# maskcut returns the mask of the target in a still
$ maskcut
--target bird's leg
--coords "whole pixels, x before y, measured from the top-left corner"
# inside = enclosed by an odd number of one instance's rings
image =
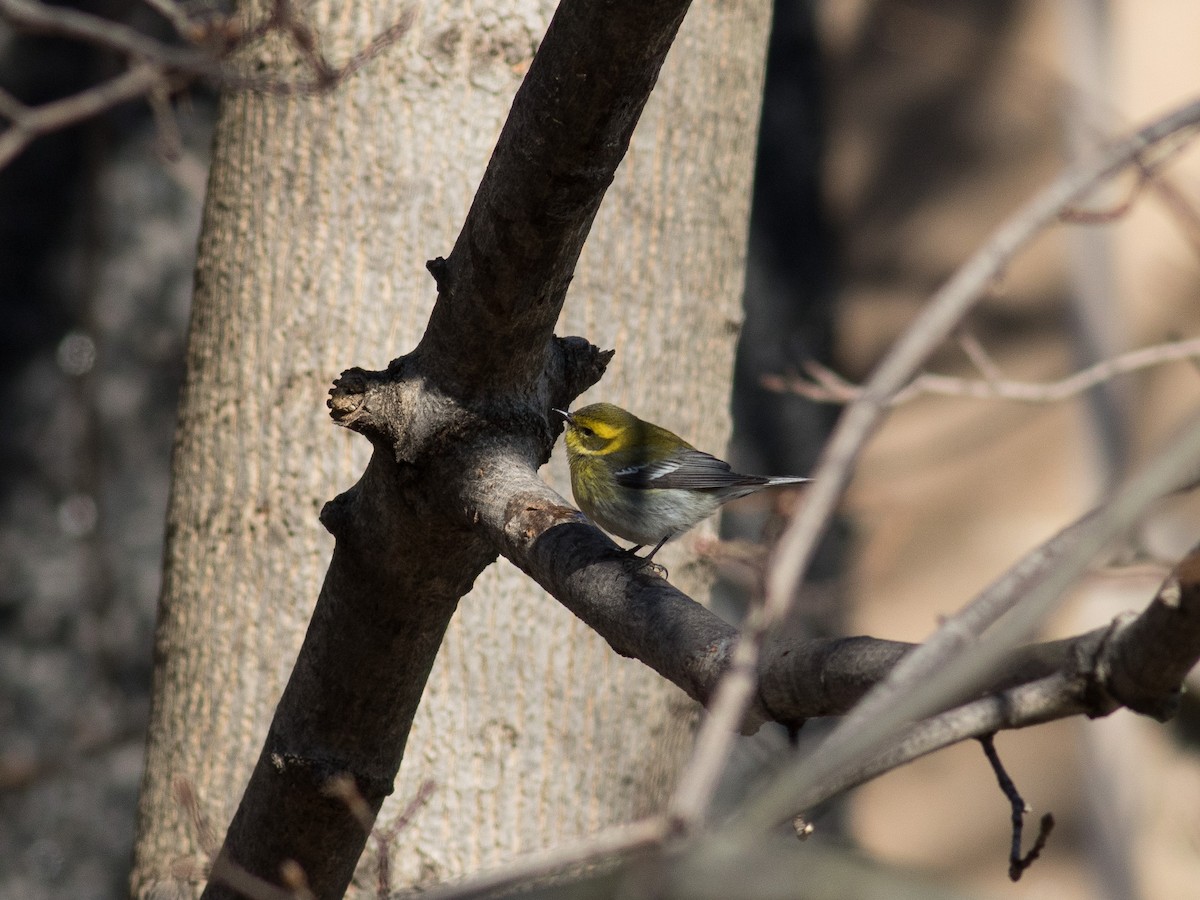
[[[654,556],[662,547],[672,535],[669,534],[663,537],[647,555],[643,558],[645,563],[650,563]],[[635,549],[639,549],[641,545],[639,545],[639,548],[633,548]]]
[[[638,557],[637,552],[645,546],[640,544],[630,548],[625,551],[628,555],[639,561],[638,570],[648,568],[665,579],[669,576],[667,568],[652,561],[653,557],[666,542],[670,538],[670,534],[658,542],[652,550],[643,557]]]

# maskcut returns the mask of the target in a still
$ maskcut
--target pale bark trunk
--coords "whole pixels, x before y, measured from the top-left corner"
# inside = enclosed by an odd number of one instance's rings
[[[233,95],[222,106],[200,251],[186,385],[181,405],[157,646],[157,666],[134,878],[135,893],[197,892],[211,851],[172,785],[186,778],[219,839],[244,787],[306,627],[333,543],[316,518],[322,504],[356,480],[370,455],[368,442],[331,426],[324,401],[331,380],[348,365],[383,366],[419,340],[436,294],[422,263],[450,250],[520,78],[554,9],[551,3],[512,2],[475,15],[446,4],[423,6],[410,33],[331,94],[316,97]],[[393,885],[437,883],[658,808],[688,741],[693,702],[638,662],[624,659],[503,559],[483,573],[453,619],[416,718],[396,788],[378,820],[385,827],[429,778],[437,789],[403,834],[403,853],[392,861]],[[606,380],[590,396],[618,402],[720,451],[728,435],[728,391],[740,306],[748,202],[768,5],[709,1],[692,8],[584,251],[558,330],[618,350]],[[398,17],[404,5],[335,7],[320,1],[305,10],[329,59],[343,59]],[[680,555],[664,557],[678,585],[695,595],[704,580]],[[286,72],[275,42],[258,56]],[[560,461],[547,474],[565,492]]]

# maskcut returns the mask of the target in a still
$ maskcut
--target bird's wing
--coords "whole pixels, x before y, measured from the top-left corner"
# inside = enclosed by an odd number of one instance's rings
[[[631,488],[709,490],[733,487],[766,484],[769,479],[759,476],[743,475],[732,471],[728,463],[702,451],[689,448],[675,454],[670,460],[630,466],[617,471],[614,475],[619,485]]]

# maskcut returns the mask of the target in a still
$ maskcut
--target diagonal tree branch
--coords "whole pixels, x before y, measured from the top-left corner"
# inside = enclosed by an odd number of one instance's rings
[[[518,458],[494,458],[478,463],[487,473],[463,499],[501,554],[513,562],[610,643],[616,653],[642,661],[704,705],[710,704],[720,682],[734,664],[738,630],[663,580],[649,575],[546,485]],[[947,657],[974,645],[982,631],[1053,573],[1069,553],[1077,553],[1098,515],[1090,514],[1030,552],[939,629],[932,640],[921,646],[866,637],[824,638],[770,638],[754,674],[760,688],[739,729],[750,734],[764,721],[795,723],[811,717],[845,715],[848,730],[882,715],[947,662]],[[1055,676],[1075,678],[1109,637],[1112,628],[1101,628],[1070,639],[1028,646],[1008,653],[987,686],[970,691],[951,705],[979,693],[1008,690]],[[1187,671],[1194,656],[1200,654],[1200,628],[1185,629],[1172,623],[1176,656],[1170,672]],[[1174,694],[1183,675],[1173,682],[1145,683],[1146,701]],[[1165,625],[1154,624],[1154,637],[1134,639],[1137,646],[1156,646]],[[1077,713],[1084,707],[1074,700],[1053,717]],[[1097,699],[1087,708],[1098,714],[1112,708]],[[870,691],[870,702],[854,707]],[[1127,687],[1120,696],[1136,696]]]
[[[462,389],[488,382],[496,392],[528,384],[541,371],[541,355],[554,327],[583,244],[682,20],[691,0],[655,0],[651,2],[586,3],[564,2],[558,9],[520,89],[451,255],[429,263],[440,293],[416,356],[437,370],[442,384]]]

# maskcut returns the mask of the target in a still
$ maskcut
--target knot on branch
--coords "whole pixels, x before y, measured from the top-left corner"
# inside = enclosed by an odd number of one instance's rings
[[[1127,612],[1115,617],[1082,671],[1087,679],[1086,697],[1091,717],[1105,715],[1120,705],[1165,722],[1179,713],[1183,679],[1200,657],[1200,590],[1197,579],[1200,569],[1196,564],[1197,554],[1193,550],[1163,583],[1151,604],[1140,614]]]
[[[509,500],[505,510],[505,534],[518,546],[526,548],[552,527],[562,524],[588,524],[584,516],[577,510],[572,507],[551,501],[544,497],[516,495]]]
[[[1105,676],[1105,687],[1112,697],[1132,710],[1165,721],[1178,712],[1183,679],[1200,658],[1200,544],[1184,556],[1160,587],[1153,601],[1139,616],[1118,617],[1100,649],[1101,661],[1100,673]]]
[[[330,390],[327,405],[331,412],[331,416],[336,423],[345,427],[350,427],[362,413],[363,406],[371,372],[355,367],[344,371],[334,382]]]
[[[553,408],[568,408],[578,395],[598,381],[616,351],[600,349],[581,337],[554,337],[542,355],[542,368],[535,383],[507,387],[518,395],[505,397],[503,379],[494,374],[486,383],[464,385],[450,363],[418,350],[393,360],[384,371],[376,371],[355,367],[345,370],[333,383],[327,402],[333,422],[364,435],[379,448],[389,447],[397,461],[415,462],[430,452],[443,456],[448,445],[459,445],[471,435],[533,437],[537,444],[533,458],[544,465],[562,428],[560,417],[550,414]],[[429,266],[438,270],[435,259]]]
[[[584,338],[577,336],[560,337],[554,336],[552,347],[554,352],[550,354],[546,373],[557,387],[549,405],[553,408],[568,408],[578,396],[599,381],[615,354],[615,349],[602,350]]]
[[[435,281],[435,284],[439,292],[446,290],[447,286],[447,277],[449,273],[449,268],[446,258],[439,256],[426,262],[425,266]]]
[[[394,447],[402,430],[401,426],[405,419],[404,412],[403,385],[406,379],[406,368],[403,358],[393,362],[386,371],[371,371],[356,367],[345,370],[332,384],[327,402],[331,417],[336,424],[362,434],[374,443]]]
[[[1126,612],[1116,615],[1093,648],[1082,645],[1078,646],[1075,667],[1084,684],[1083,696],[1089,719],[1103,717],[1128,704],[1120,698],[1113,684],[1113,672],[1117,656],[1113,648],[1122,646],[1118,635],[1130,626],[1137,614]]]

